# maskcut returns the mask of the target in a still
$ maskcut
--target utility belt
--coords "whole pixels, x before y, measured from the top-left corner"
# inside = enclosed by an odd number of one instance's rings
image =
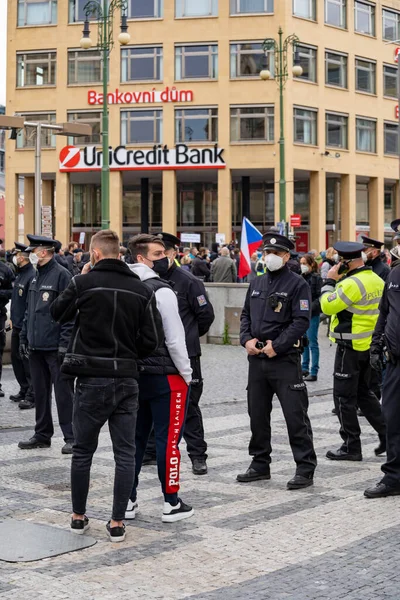
[[[298,341],[293,344],[293,349],[294,351],[298,351],[302,353],[304,350],[304,348],[308,347],[309,343],[309,341],[307,335],[303,335]],[[267,344],[267,342],[259,341],[256,344],[256,348],[260,350],[262,350]]]
[[[390,351],[386,348],[383,353],[384,357],[388,363],[390,362],[391,364],[396,365],[400,364],[400,358],[391,353],[391,351]]]

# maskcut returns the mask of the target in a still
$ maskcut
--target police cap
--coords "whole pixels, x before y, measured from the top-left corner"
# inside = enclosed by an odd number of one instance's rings
[[[30,234],[28,234],[27,237],[30,243],[26,250],[28,252],[32,251],[35,248],[41,247],[48,248],[55,248],[56,240],[42,236],[38,236]]]
[[[83,253],[83,249],[81,248],[76,248],[73,250],[73,254]]]
[[[275,250],[289,252],[295,248],[295,246],[292,241],[288,238],[275,232],[269,232],[263,235],[262,241],[264,250]]]
[[[154,234],[162,240],[165,245],[166,249],[169,249],[179,247],[180,243],[181,243],[179,238],[172,234],[164,232],[160,233],[162,234]]]
[[[29,247],[24,244],[18,242],[14,242],[14,248],[12,252],[12,255],[14,255],[18,253],[19,252],[27,252],[27,248]]]
[[[391,227],[396,233],[396,234],[393,238],[393,240],[400,240],[400,219],[397,219],[391,222]]]
[[[60,241],[59,240],[55,240],[55,252],[58,253],[59,253],[62,247],[62,245]]]
[[[363,244],[356,242],[346,242],[338,241],[332,246],[337,252],[340,258],[345,259],[351,260],[352,259],[361,258],[362,252],[365,248]]]
[[[384,243],[378,240],[373,239],[366,236],[361,236],[364,246],[368,248],[375,248],[380,250]]]

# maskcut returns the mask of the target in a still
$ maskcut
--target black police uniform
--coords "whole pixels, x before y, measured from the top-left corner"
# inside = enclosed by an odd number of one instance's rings
[[[29,351],[29,362],[33,388],[35,396],[36,420],[34,442],[50,445],[52,436],[54,432],[51,407],[52,383],[54,386],[59,422],[66,443],[73,442],[72,421],[73,382],[74,381],[61,374],[60,367],[68,346],[73,326],[72,322],[64,325],[60,325],[54,321],[50,313],[50,305],[65,289],[69,284],[71,276],[67,270],[59,265],[54,257],[43,266],[38,266],[37,273],[31,282],[28,293],[27,308],[20,337],[22,347],[28,345]],[[31,244],[27,251],[40,246],[45,247],[54,247],[54,240],[40,236],[27,235]],[[19,443],[19,448],[29,448],[34,447],[31,440]]]
[[[400,378],[400,330],[399,326],[400,318],[400,260],[388,275],[379,307],[380,312],[371,344],[371,361],[374,365],[373,356],[381,354],[385,344],[388,351],[388,357],[382,392],[382,411],[386,426],[386,437],[387,459],[381,468],[384,474],[382,483],[390,488],[395,487],[400,488],[400,404],[399,400]]]
[[[190,394],[183,435],[186,442],[189,456],[191,460],[198,459],[207,459],[207,444],[205,440],[202,415],[199,404],[203,389],[203,381],[200,358],[201,352],[200,337],[207,333],[215,318],[213,308],[209,300],[203,283],[190,273],[184,270],[174,263],[163,278],[171,284],[177,296],[179,313],[185,330],[186,345],[192,368],[192,380],[190,388]],[[181,243],[178,237],[163,232],[160,236],[167,248],[173,248]],[[155,456],[155,446],[151,438],[145,454]]]
[[[29,263],[18,269],[12,292],[10,317],[12,323],[11,346],[11,358],[14,374],[20,387],[20,393],[15,397],[18,401],[24,399],[28,402],[34,402],[34,396],[31,381],[29,365],[28,359],[20,355],[20,335],[22,328],[26,309],[28,290],[31,282],[36,273],[35,269],[29,261]],[[26,245],[15,242],[15,246],[14,255],[20,252],[25,252],[27,247]]]
[[[6,307],[12,295],[12,286],[15,276],[11,268],[4,262],[0,262],[0,382],[1,382],[3,353],[6,343],[6,331],[5,331],[7,316],[7,311]],[[4,396],[3,391],[0,395]],[[0,392],[1,390],[1,383],[0,384]]]
[[[306,281],[300,276],[291,272],[286,265],[276,271],[269,271],[264,275],[256,278],[250,283],[241,317],[240,342],[244,347],[249,340],[255,339],[264,344],[270,339],[277,356],[270,358],[265,354],[249,355],[248,392],[248,409],[252,434],[249,446],[249,454],[254,458],[247,473],[250,477],[238,476],[238,481],[251,481],[251,470],[268,478],[271,459],[271,433],[270,418],[273,394],[276,393],[281,404],[288,431],[291,448],[297,466],[296,474],[311,480],[317,463],[311,426],[308,416],[308,398],[307,389],[302,377],[300,358],[300,347],[301,341],[309,326],[311,302],[310,289]],[[264,236],[264,249],[289,250],[294,247],[291,241],[276,233],[269,233]]]

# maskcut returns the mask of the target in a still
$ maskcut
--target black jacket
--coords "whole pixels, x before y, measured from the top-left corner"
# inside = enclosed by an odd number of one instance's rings
[[[12,284],[15,279],[14,273],[10,267],[8,267],[6,263],[0,261],[0,315],[5,316],[7,315],[6,307],[8,303],[12,296]]]
[[[58,264],[53,257],[48,263],[38,269],[29,286],[27,305],[20,338],[21,343],[27,343],[31,349],[41,351],[54,351],[62,347],[67,349],[74,322],[66,322],[62,326],[55,322],[50,312],[51,303],[67,288],[71,280],[71,275],[66,269]]]
[[[68,375],[94,377],[138,377],[137,360],[139,356],[144,357],[155,351],[164,339],[161,318],[156,306],[154,295],[124,263],[117,259],[103,259],[87,274],[74,277],[66,290],[51,306],[51,313],[56,322],[65,323],[76,317],[74,329],[65,359],[61,370]]]
[[[265,275],[257,277],[250,283],[241,317],[240,341],[243,346],[251,339],[256,338],[260,341],[265,342],[270,339],[273,343],[274,350],[278,355],[295,351],[294,345],[298,343],[309,327],[311,302],[310,288],[304,278],[293,273],[286,265],[281,269],[274,272],[267,271]]]
[[[374,272],[375,273],[385,281],[386,281],[388,276],[390,272],[390,270],[389,266],[384,263],[383,262],[379,256],[376,257],[376,258],[371,261],[367,261],[367,265],[371,267]]]
[[[68,253],[64,255],[64,257],[67,263],[67,267],[73,277],[74,275],[80,274],[80,270],[77,264],[74,260],[74,255],[70,253]]]
[[[56,253],[55,253],[54,257],[57,263],[62,266],[68,270],[69,270],[69,267],[68,262],[65,256],[61,256],[60,254]]]
[[[155,351],[149,356],[138,360],[138,367],[139,373],[142,373],[158,375],[166,375],[179,374],[179,372],[171,358],[164,340]],[[158,289],[167,287],[172,289],[168,283],[158,278],[152,278],[154,279],[149,279],[142,282],[149,290],[155,294]]]
[[[199,277],[203,277],[207,283],[210,279],[210,268],[205,258],[196,257],[192,261],[192,269],[191,271],[194,276]]]
[[[32,280],[36,273],[36,270],[30,262],[18,270],[14,285],[12,292],[10,317],[12,322],[13,328],[22,329],[26,308],[29,287]]]
[[[317,316],[321,314],[320,300],[322,284],[322,279],[320,275],[316,272],[312,272],[305,275],[303,277],[310,287],[311,295],[311,317]]]
[[[213,307],[209,300],[203,283],[191,273],[173,264],[164,277],[165,280],[173,283],[173,289],[177,296],[179,312],[185,331],[187,351],[189,357],[201,356],[200,337],[206,334],[210,328],[215,318]]]
[[[390,352],[400,360],[400,329],[399,325],[400,319],[400,261],[398,265],[392,268],[387,278],[379,306],[379,316],[372,339],[371,352],[373,352],[375,346],[378,351],[382,350],[384,344],[383,335],[387,346]]]

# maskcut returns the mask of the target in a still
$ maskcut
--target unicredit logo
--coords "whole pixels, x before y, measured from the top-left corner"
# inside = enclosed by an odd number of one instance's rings
[[[79,164],[80,160],[80,149],[73,146],[66,146],[61,150],[60,155],[60,165],[65,168],[70,169],[75,167]]]

